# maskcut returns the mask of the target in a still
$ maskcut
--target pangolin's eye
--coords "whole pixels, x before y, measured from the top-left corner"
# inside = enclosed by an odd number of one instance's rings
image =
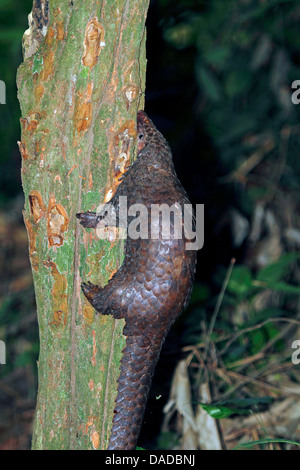
[[[138,136],[138,138],[140,141],[144,139],[144,134],[140,133]]]

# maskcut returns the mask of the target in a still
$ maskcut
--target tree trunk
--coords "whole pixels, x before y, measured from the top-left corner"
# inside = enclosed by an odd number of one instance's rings
[[[30,28],[24,33],[24,63],[19,67],[17,82],[22,116],[21,120],[22,136],[19,145],[22,158],[22,179],[25,198],[24,220],[28,231],[30,256],[34,280],[40,335],[40,352],[38,364],[39,386],[33,440],[33,449],[106,449],[112,422],[120,360],[125,342],[122,332],[123,320],[115,321],[110,317],[98,317],[79,289],[82,279],[103,285],[118,268],[122,259],[122,245],[116,242],[98,239],[94,231],[85,231],[77,222],[76,213],[96,209],[98,205],[109,199],[114,192],[120,176],[133,157],[136,133],[136,112],[143,104],[141,97],[145,81],[145,21],[149,0],[82,1],[78,0],[34,0]]]

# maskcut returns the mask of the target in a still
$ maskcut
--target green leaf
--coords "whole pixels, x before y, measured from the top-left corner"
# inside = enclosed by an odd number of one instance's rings
[[[269,288],[276,291],[281,292],[283,292],[291,294],[300,294],[300,287],[286,283],[283,280],[282,282],[278,282],[270,284],[268,287]]]
[[[280,259],[276,262],[269,265],[261,269],[258,273],[256,277],[257,280],[260,281],[271,283],[279,280],[289,273],[291,264],[298,259],[300,259],[300,253],[294,252],[290,252],[282,255]]]
[[[231,49],[229,47],[223,46],[219,46],[221,47],[214,47],[214,48],[204,52],[204,60],[211,65],[220,69],[223,68],[226,62],[230,57],[231,53]]]
[[[222,419],[226,418],[231,415],[236,414],[249,414],[250,410],[241,409],[237,408],[232,408],[225,406],[215,404],[213,405],[209,405],[201,403],[200,402],[200,406],[212,417],[216,419]]]
[[[250,270],[247,266],[238,266],[234,267],[227,287],[228,291],[236,295],[241,296],[246,295],[252,287],[252,274]]]
[[[251,350],[251,354],[253,354],[253,355],[259,352],[265,344],[265,336],[263,332],[264,331],[258,330],[254,330],[251,335],[252,345]]]

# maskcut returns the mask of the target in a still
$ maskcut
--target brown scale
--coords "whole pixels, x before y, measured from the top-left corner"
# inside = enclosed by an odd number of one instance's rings
[[[123,351],[118,382],[118,391],[115,406],[113,423],[108,450],[135,450],[154,370],[159,357],[162,345],[173,323],[189,301],[192,288],[196,263],[196,251],[185,249],[186,238],[174,239],[174,220],[171,215],[171,234],[169,239],[162,239],[161,224],[158,239],[131,239],[128,235],[125,245],[125,255],[123,263],[118,271],[103,288],[90,283],[81,285],[83,292],[94,308],[101,314],[111,314],[116,319],[125,318],[124,334],[126,338],[126,345]],[[144,204],[149,210],[152,204],[167,204],[171,206],[177,202],[182,206],[189,203],[186,193],[176,175],[173,164],[171,151],[167,142],[148,117],[144,111],[139,111],[137,118],[138,142],[138,157],[125,174],[111,201],[117,212],[119,196],[127,196],[127,206],[137,203]],[[76,214],[82,225],[88,228],[95,228],[103,216],[91,212]],[[128,224],[133,219],[128,217]]]

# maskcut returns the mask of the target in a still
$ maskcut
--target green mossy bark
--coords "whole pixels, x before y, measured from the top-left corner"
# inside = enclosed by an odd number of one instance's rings
[[[135,145],[135,123],[137,110],[143,106],[142,94],[145,83],[145,22],[149,0],[117,0],[113,2],[98,1],[42,0],[44,19],[37,15],[24,41],[25,59],[18,71],[17,85],[22,116],[21,121],[22,133],[19,145],[22,158],[22,179],[25,198],[24,218],[28,233],[40,332],[40,352],[38,364],[39,386],[33,440],[33,449],[106,449],[112,422],[120,359],[125,340],[122,334],[123,321],[115,321],[110,317],[99,317],[87,302],[80,290],[81,279],[104,285],[122,261],[122,244],[98,239],[93,231],[83,229],[77,222],[76,213],[95,209],[112,192],[125,162],[132,161]],[[34,2],[33,13],[37,13],[39,2]]]

